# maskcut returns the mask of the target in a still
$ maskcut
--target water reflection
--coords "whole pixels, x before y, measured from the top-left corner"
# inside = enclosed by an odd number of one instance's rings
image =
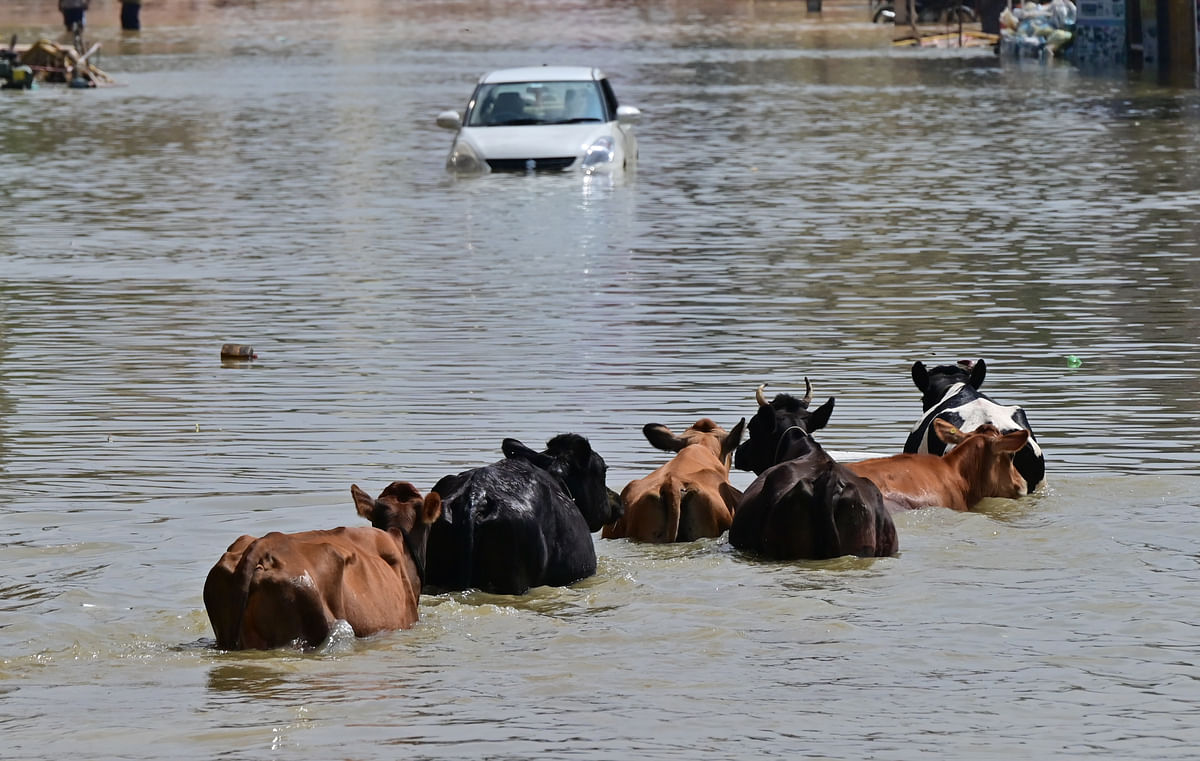
[[[239,703],[248,698],[279,698],[298,697],[302,686],[288,677],[294,677],[294,673],[290,674],[278,666],[258,665],[239,662],[235,664],[223,664],[214,666],[208,670],[207,689],[211,692],[224,697],[217,703],[226,702]],[[279,659],[276,654],[273,659]]]
[[[0,307],[0,472],[5,472],[10,466],[10,446],[9,442],[13,435],[11,428],[15,409],[15,405],[8,389],[14,386],[7,375],[13,360],[9,357],[9,346],[14,340],[10,333],[11,329],[6,307]],[[0,280],[0,304],[9,304],[14,298],[14,288],[4,280]],[[5,489],[0,489],[0,506],[6,506],[15,498],[15,494]],[[6,251],[0,247],[0,256],[6,255]],[[0,245],[4,244],[0,237]]]
[[[287,704],[323,704],[373,697],[401,697],[412,681],[393,665],[382,669],[374,677],[360,670],[359,660],[351,653],[386,655],[396,643],[395,637],[372,638],[356,642],[351,634],[350,649],[337,652],[326,650],[303,654],[287,649],[271,651],[243,651],[218,655],[217,662],[208,669],[206,683],[210,709],[252,701],[267,700]]]

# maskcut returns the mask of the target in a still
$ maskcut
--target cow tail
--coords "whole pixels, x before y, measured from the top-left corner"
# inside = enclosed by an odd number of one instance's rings
[[[236,612],[236,623],[231,632],[233,639],[230,649],[239,649],[243,646],[242,641],[242,634],[250,591],[258,565],[262,562],[268,550],[267,543],[261,538],[254,542],[244,551],[234,574],[233,595],[231,606]]]
[[[811,502],[816,509],[811,510],[812,521],[811,525],[814,546],[818,553],[824,553],[823,557],[829,558],[841,556],[844,552],[836,515],[836,501],[826,492]]]
[[[663,541],[668,542],[673,542],[677,540],[681,518],[682,484],[673,477],[667,476],[660,488],[659,497],[663,513]]]
[[[475,499],[469,499],[466,505],[466,519],[454,528],[459,534],[457,543],[461,546],[460,562],[457,563],[459,571],[458,583],[456,588],[464,590],[473,588],[475,573]]]

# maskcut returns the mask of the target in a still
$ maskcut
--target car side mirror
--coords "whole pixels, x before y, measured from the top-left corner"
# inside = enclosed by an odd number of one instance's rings
[[[436,122],[439,127],[450,130],[458,130],[462,125],[461,117],[458,112],[451,110],[447,110],[438,114]]]
[[[623,124],[633,124],[638,122],[641,116],[641,112],[638,108],[631,106],[619,106],[617,109],[617,120]]]

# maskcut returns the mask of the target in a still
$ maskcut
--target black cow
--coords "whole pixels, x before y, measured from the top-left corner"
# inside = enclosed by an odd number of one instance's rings
[[[562,434],[549,440],[546,451],[537,453],[513,438],[502,442],[503,461],[441,478],[431,491],[441,496],[443,511],[440,519],[432,525],[428,541],[426,585],[443,591],[475,588],[498,594],[521,594],[538,585],[563,586],[596,573],[596,555],[591,533],[620,517],[620,497],[605,486],[606,465],[584,437],[574,434]]]
[[[797,427],[785,432],[778,443],[781,462],[768,468],[746,489],[735,513],[729,533],[729,543],[735,548],[777,560],[820,559],[850,555],[874,557],[895,555],[899,548],[895,526],[878,489],[869,480],[857,476],[835,460],[806,432]]]
[[[780,461],[779,450],[781,439],[787,431],[796,428],[812,433],[826,426],[833,410],[835,400],[833,396],[815,410],[808,410],[812,397],[812,385],[805,377],[806,393],[801,400],[787,394],[779,394],[769,403],[763,393],[764,383],[756,389],[756,400],[760,407],[748,424],[748,439],[737,448],[734,460],[734,468],[759,474]]]
[[[1024,429],[1030,431],[1029,442],[1014,456],[1014,465],[1027,483],[1027,491],[1032,492],[1044,481],[1045,473],[1044,455],[1034,436],[1023,409],[1018,406],[1003,406],[979,391],[986,374],[986,363],[981,359],[977,361],[963,360],[953,365],[940,365],[929,369],[920,361],[915,362],[911,370],[914,383],[922,393],[923,416],[914,425],[904,447],[906,453],[929,453],[941,456],[946,450],[946,445],[933,431],[932,422],[936,417],[947,421],[967,434],[984,424],[991,424],[1004,434]]]

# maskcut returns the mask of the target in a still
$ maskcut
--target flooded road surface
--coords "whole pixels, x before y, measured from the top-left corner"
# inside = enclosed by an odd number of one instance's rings
[[[88,23],[118,88],[0,94],[0,622],[0,718],[6,758],[771,758],[1191,758],[1200,740],[1195,613],[1200,494],[1196,443],[1200,254],[1200,97],[1132,77],[1083,75],[1069,66],[998,62],[987,52],[893,50],[886,31],[848,15],[812,18],[799,3],[165,3],[145,8],[141,36],[119,36],[116,3],[94,3]],[[724,538],[665,548],[598,539],[599,573],[578,585],[512,598],[473,593],[424,597],[415,630],[330,644],[318,654],[217,652],[200,595],[206,572],[239,534],[355,525],[350,483],[376,492],[394,478],[428,489],[440,476],[497,459],[508,435],[534,446],[565,430],[584,434],[607,460],[613,489],[665,460],[640,434],[648,421],[682,429],[702,415],[728,426],[753,413],[755,386],[838,398],[823,444],[837,451],[898,452],[921,409],[911,363],[987,359],[985,392],[1025,407],[1047,457],[1048,486],[1034,496],[964,515],[937,508],[899,516],[900,556],[874,561],[763,563],[731,551]],[[439,110],[463,107],[477,76],[490,68],[541,62],[598,64],[623,102],[643,109],[637,174],[609,183],[551,176],[454,179],[442,170],[452,136],[433,124]],[[18,1],[0,17],[0,31],[58,34],[52,7]],[[221,364],[221,344],[252,343],[258,361]],[[23,6],[42,21],[13,20]]]

